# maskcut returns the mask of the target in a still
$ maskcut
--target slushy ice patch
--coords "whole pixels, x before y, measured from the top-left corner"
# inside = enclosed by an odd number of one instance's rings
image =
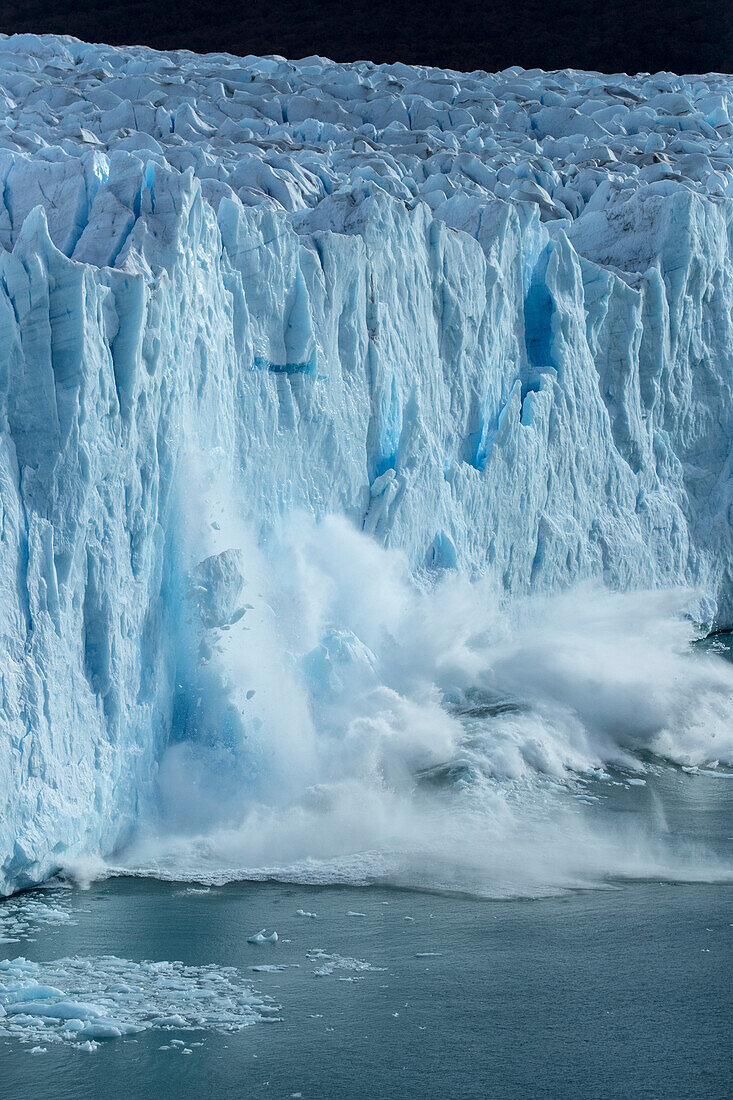
[[[341,974],[341,980],[357,980],[353,975],[362,975],[368,972],[378,972],[384,968],[376,967],[362,960],[326,952],[322,949],[313,949],[307,952],[307,958],[309,962],[317,964],[313,972],[316,977],[329,977],[338,972],[347,972],[349,976],[345,978]]]
[[[112,956],[63,958],[43,964],[20,958],[0,962],[0,1035],[38,1043],[67,1043],[90,1050],[98,1041],[132,1036],[151,1029],[180,1032],[237,1031],[260,1020],[276,1020],[279,1010],[269,998],[258,995],[233,967],[186,966],[179,962],[134,962]]]

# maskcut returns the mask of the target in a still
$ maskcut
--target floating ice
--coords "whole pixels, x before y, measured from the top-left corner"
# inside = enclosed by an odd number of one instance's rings
[[[306,911],[302,909],[296,910],[296,915],[306,918],[317,919],[317,914],[315,913]]]
[[[307,958],[320,964],[313,972],[317,977],[330,976],[336,972],[342,970],[362,973],[367,972],[381,972],[384,968],[377,967],[358,959],[327,953],[322,949],[318,948],[307,951]]]
[[[278,940],[278,934],[276,931],[272,931],[268,936],[266,933],[266,929],[261,929],[258,933],[254,934],[248,938],[247,942],[251,944],[266,944],[264,943],[275,944]]]
[[[211,966],[190,967],[178,962],[133,962],[112,956],[63,958],[49,963],[30,962],[23,958],[0,961],[0,1035],[35,1042],[65,1042],[88,1051],[99,1041],[130,1036],[149,1029],[225,1032],[239,1030],[260,1020],[276,1018],[279,1010],[270,999],[255,993],[234,968]]]
[[[19,897],[0,899],[0,944],[19,942],[30,937],[43,926],[68,926],[76,923],[73,917],[63,890],[46,891],[27,893]]]

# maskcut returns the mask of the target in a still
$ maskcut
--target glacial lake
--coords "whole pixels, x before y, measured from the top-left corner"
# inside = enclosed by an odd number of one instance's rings
[[[110,989],[110,959],[174,961],[188,1009],[212,982],[240,991],[251,986],[266,998],[262,1016],[240,1030],[151,1028],[127,1038],[100,1042],[90,1051],[69,1042],[39,1041],[21,1032],[0,1038],[1,1094],[19,1100],[75,1100],[129,1097],[181,1100],[187,1096],[314,1098],[517,1098],[728,1097],[733,1061],[730,1024],[733,1005],[733,889],[731,883],[626,882],[534,900],[497,901],[380,886],[356,887],[244,882],[209,888],[152,879],[113,878],[89,888],[35,891],[0,903],[0,936],[0,958],[41,964],[40,977],[56,959],[84,959],[89,988]],[[733,845],[733,779],[725,772],[690,775],[671,769],[656,780],[655,799],[663,798],[669,829],[705,843],[725,858]],[[125,996],[145,999],[151,974],[132,969]],[[644,814],[651,791],[632,785],[621,794]],[[278,930],[278,944],[249,944],[248,937],[262,928]]]

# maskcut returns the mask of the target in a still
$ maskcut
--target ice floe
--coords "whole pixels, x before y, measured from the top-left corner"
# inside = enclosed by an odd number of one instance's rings
[[[262,929],[248,938],[247,942],[251,944],[261,945],[262,944],[275,944],[278,940],[278,933],[274,930],[268,934],[266,929]]]

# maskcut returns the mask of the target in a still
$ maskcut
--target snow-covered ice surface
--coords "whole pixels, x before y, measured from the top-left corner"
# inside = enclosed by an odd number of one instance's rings
[[[0,962],[0,1036],[38,1043],[67,1042],[81,1049],[92,1050],[98,1041],[133,1036],[153,1027],[164,1032],[198,1031],[237,1031],[260,1020],[277,1020],[279,1008],[269,998],[258,995],[233,967],[186,966],[178,962],[134,962],[112,956],[93,957],[81,956],[40,964],[21,957]]]
[[[642,749],[694,766],[731,758],[731,671],[711,655],[682,656],[694,632],[681,617],[688,606],[704,625],[733,626],[733,261],[733,82],[729,76],[610,76],[578,72],[458,73],[412,67],[116,49],[53,36],[0,38],[0,645],[0,889],[15,890],[87,855],[110,855],[156,814],[179,832],[228,825],[230,836],[198,847],[254,868],[339,857],[341,870],[369,845],[393,847],[412,821],[399,792],[419,781],[474,789],[491,806],[499,779],[517,783],[633,761]],[[586,587],[552,606],[525,602],[581,584],[619,591],[686,586],[696,594],[611,598]],[[339,851],[334,852],[310,823],[327,808]]]

